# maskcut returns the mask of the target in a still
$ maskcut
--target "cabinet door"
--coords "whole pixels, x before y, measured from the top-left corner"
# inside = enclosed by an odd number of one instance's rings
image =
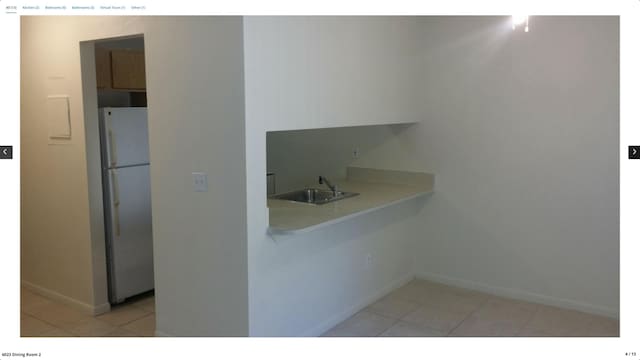
[[[115,49],[111,51],[112,88],[116,89],[143,90],[146,88],[145,83],[145,73],[144,52],[140,50],[133,50]]]
[[[110,88],[111,86],[111,64],[109,50],[101,47],[95,47],[96,73],[96,78],[97,88],[101,89]]]

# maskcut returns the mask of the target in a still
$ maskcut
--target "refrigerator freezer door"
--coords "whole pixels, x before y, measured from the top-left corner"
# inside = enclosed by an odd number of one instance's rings
[[[147,112],[147,108],[101,108],[100,118],[102,122],[102,128],[103,166],[110,168],[143,164],[149,164],[149,154]]]
[[[145,166],[135,166],[109,170],[107,179],[109,183],[110,199],[110,210],[107,214],[109,271],[110,293],[110,302],[117,303],[122,301],[126,298],[150,290],[154,288],[151,210],[149,165]]]

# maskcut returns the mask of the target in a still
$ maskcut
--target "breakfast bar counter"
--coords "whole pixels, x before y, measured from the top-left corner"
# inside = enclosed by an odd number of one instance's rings
[[[347,171],[347,178],[343,181],[336,182],[340,191],[360,193],[359,195],[319,205],[292,201],[269,198],[267,202],[269,210],[269,227],[268,232],[272,234],[296,234],[310,231],[390,206],[429,194],[433,191],[434,181],[434,175],[428,173],[349,167]]]

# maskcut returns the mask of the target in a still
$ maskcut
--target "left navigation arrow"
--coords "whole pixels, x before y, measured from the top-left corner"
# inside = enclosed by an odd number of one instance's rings
[[[12,159],[12,146],[0,146],[0,159]]]

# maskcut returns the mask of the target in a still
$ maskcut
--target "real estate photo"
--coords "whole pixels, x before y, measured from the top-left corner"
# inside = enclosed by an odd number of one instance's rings
[[[151,337],[618,337],[620,320],[619,139],[620,38],[618,16],[21,16],[20,110],[21,248],[20,332],[22,337]]]

